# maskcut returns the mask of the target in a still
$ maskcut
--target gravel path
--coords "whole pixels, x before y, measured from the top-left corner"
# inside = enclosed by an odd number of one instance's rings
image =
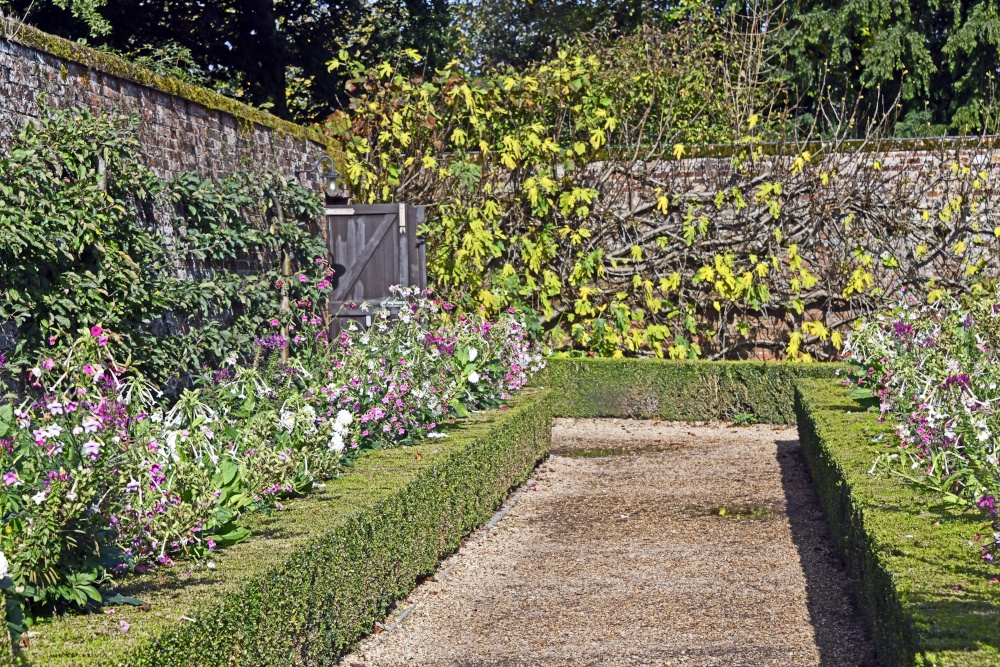
[[[793,429],[768,426],[739,427],[614,420],[556,420],[552,456],[521,491],[510,512],[495,526],[478,531],[395,611],[342,665],[486,667],[692,665],[875,666],[872,646],[854,606],[848,582],[817,503]]]

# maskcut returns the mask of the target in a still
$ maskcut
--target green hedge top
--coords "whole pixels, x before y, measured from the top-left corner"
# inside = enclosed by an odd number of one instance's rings
[[[342,167],[343,155],[341,145],[314,127],[306,127],[280,118],[265,111],[237,101],[207,89],[167,76],[158,74],[136,65],[121,57],[52,35],[10,18],[0,16],[0,37],[55,56],[70,63],[74,63],[149,87],[200,104],[208,109],[225,113],[247,123],[255,123],[278,132],[321,145]]]
[[[890,423],[878,424],[878,413],[870,413],[847,395],[847,389],[829,380],[802,380],[798,384],[801,415],[800,436],[810,461],[816,485],[835,534],[840,541],[853,577],[861,579],[861,603],[875,630],[881,658],[888,665],[1000,666],[1000,583],[990,583],[998,571],[981,559],[975,535],[991,536],[991,524],[976,512],[957,513],[941,506],[939,498],[897,478],[875,477],[867,474],[877,457],[899,445]]]
[[[751,415],[762,423],[794,423],[795,417],[793,406],[794,382],[803,377],[832,377],[843,365],[772,362],[719,362],[640,359],[569,358],[551,360],[543,381],[556,388],[554,415],[564,417],[598,417],[657,418],[678,421],[696,421],[731,418],[740,414]]]
[[[450,429],[448,438],[429,440],[417,446],[372,452],[361,456],[353,470],[308,497],[289,502],[285,511],[253,516],[247,523],[254,533],[249,540],[217,554],[214,569],[185,562],[126,580],[121,592],[149,604],[149,610],[127,606],[115,607],[115,614],[71,615],[38,625],[29,649],[21,651],[17,664],[53,667],[184,665],[267,665],[290,664],[331,665],[381,618],[390,604],[410,591],[418,575],[433,571],[440,557],[455,548],[462,537],[485,520],[546,452],[550,443],[551,415],[545,390],[526,390],[512,401],[509,409],[479,413]]]

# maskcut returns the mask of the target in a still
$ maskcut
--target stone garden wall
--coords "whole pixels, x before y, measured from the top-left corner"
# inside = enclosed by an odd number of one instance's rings
[[[311,165],[323,154],[337,150],[318,133],[201,88],[140,69],[121,59],[0,18],[0,154],[10,145],[25,123],[40,116],[42,102],[60,108],[75,106],[137,116],[140,139],[149,167],[164,180],[192,170],[204,176],[220,176],[252,166],[277,169],[291,177],[295,170]]]

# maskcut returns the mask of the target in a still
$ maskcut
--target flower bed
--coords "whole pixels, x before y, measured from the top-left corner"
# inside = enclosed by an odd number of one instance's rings
[[[105,610],[125,604],[143,606],[141,599],[121,592],[122,575],[194,567],[214,568],[219,548],[237,544],[251,535],[254,513],[279,511],[287,500],[314,492],[365,452],[445,439],[441,424],[498,406],[523,386],[542,363],[521,324],[507,314],[493,322],[478,316],[448,314],[450,308],[411,290],[397,290],[407,304],[394,321],[386,310],[373,313],[374,324],[367,330],[350,329],[330,343],[322,320],[303,310],[285,339],[275,319],[252,364],[241,365],[233,354],[223,368],[208,372],[173,404],[166,403],[140,372],[116,361],[109,351],[109,334],[99,326],[84,330],[65,356],[44,358],[26,373],[26,391],[0,402],[0,502],[5,520],[0,539],[0,586],[6,593],[7,622],[21,645],[30,645],[32,625],[54,613]],[[131,626],[123,619],[118,629],[127,635]]]
[[[114,615],[72,615],[44,623],[21,655],[21,664],[56,667],[178,665],[331,665],[384,614],[390,604],[410,591],[418,576],[432,572],[441,556],[454,550],[463,536],[487,519],[513,486],[522,481],[550,446],[550,410],[546,391],[530,390],[512,401],[508,409],[479,413],[449,430],[449,437],[427,441],[418,446],[372,451],[359,458],[352,471],[310,496],[288,502],[286,511],[252,517],[253,538],[217,554],[214,569],[182,564],[131,578],[122,592],[139,598],[150,607],[116,606]]]
[[[940,496],[912,485],[899,478],[868,474],[876,458],[900,443],[889,424],[879,423],[879,413],[863,406],[838,382],[805,379],[798,382],[795,403],[800,437],[822,505],[857,588],[861,608],[871,625],[881,661],[887,665],[983,666],[1000,664],[1000,589],[994,569],[981,558],[973,535],[991,535],[990,523],[981,513],[945,511]]]

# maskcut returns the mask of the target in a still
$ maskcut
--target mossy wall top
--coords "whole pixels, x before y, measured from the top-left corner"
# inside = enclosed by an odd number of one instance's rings
[[[164,180],[191,170],[205,176],[219,176],[252,166],[276,168],[291,177],[295,170],[310,166],[324,153],[337,155],[339,147],[325,139],[319,132],[286,121],[213,92],[144,70],[122,59],[0,17],[0,155],[7,148],[26,122],[40,115],[40,100],[47,97],[47,104],[62,108],[76,106],[138,116],[140,137],[149,167]]]

